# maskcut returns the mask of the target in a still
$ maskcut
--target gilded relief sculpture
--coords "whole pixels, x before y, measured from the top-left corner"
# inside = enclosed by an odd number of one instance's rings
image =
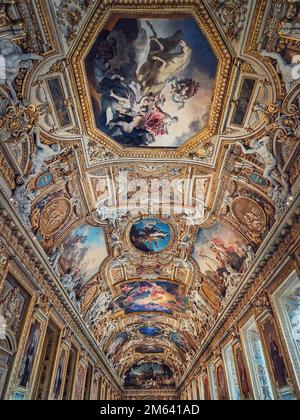
[[[300,20],[299,2],[276,0],[253,1],[241,0],[177,0],[94,0],[4,1],[0,12],[0,399],[23,400],[254,400],[299,400],[300,251],[299,236],[300,41],[297,30]]]

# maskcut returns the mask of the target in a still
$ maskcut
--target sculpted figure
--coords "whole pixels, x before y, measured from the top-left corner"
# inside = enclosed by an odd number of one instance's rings
[[[226,266],[227,273],[224,273],[225,281],[225,285],[229,290],[236,289],[236,288],[243,274],[241,273],[239,273],[235,270],[229,265]]]
[[[18,304],[19,291],[16,287],[15,289],[11,289],[7,294],[1,301],[0,299],[0,309],[2,306],[2,314],[6,320],[7,324],[10,324],[15,317]]]
[[[209,311],[207,312],[211,312],[211,310],[209,306],[206,302],[202,297],[200,293],[196,290],[193,290],[190,295],[190,299],[200,311],[204,312]]]
[[[290,198],[292,199],[289,182],[288,180],[288,176],[285,174],[282,178],[282,185],[278,187],[274,186],[270,186],[268,191],[268,195],[270,196],[274,203],[275,207],[275,218],[278,219],[284,214],[286,207],[290,204],[289,199]]]
[[[102,315],[107,311],[109,304],[111,301],[111,295],[108,291],[104,291],[99,294],[99,295],[90,308],[86,316],[87,323],[92,327],[92,326],[97,324],[101,316]]]
[[[59,267],[58,265],[59,259],[61,255],[60,251],[58,248],[54,248],[52,252],[49,257],[49,261],[52,266],[55,273],[59,276],[60,276]]]
[[[23,179],[23,184],[17,187],[14,191],[12,197],[12,201],[24,221],[29,227],[30,229],[32,228],[29,219],[30,214],[31,210],[31,202],[35,197],[36,193],[28,190],[26,186],[30,180],[43,170],[47,170],[47,166],[45,163],[49,160],[58,155],[62,152],[61,146],[55,144],[50,146],[41,143],[38,131],[35,134],[35,140],[36,148],[35,153],[32,159],[32,168],[31,172],[28,176]]]
[[[118,325],[118,321],[114,320],[115,321],[106,322],[104,325],[104,326],[101,339],[100,340],[100,344],[103,345],[104,341],[109,337],[114,330],[118,328],[119,324]]]
[[[4,40],[0,41],[0,55],[4,58],[2,60],[4,67],[4,71],[1,72],[0,85],[7,85],[10,91],[12,102],[14,104],[18,103],[18,100],[16,92],[13,86],[14,82],[17,77],[19,73],[21,68],[32,69],[32,60],[42,60],[44,57],[31,53],[27,54],[22,52],[19,46],[8,40]]]
[[[45,163],[61,153],[63,148],[58,144],[54,144],[50,146],[42,143],[41,142],[38,130],[35,130],[35,142],[36,148],[35,153],[33,159],[32,169],[30,177],[37,175],[41,170],[47,170]]]
[[[35,193],[30,191],[26,189],[26,184],[24,184],[17,187],[14,192],[11,200],[14,206],[20,215],[25,224],[31,229],[32,227],[29,219],[31,210],[31,203],[32,201],[35,197]]]
[[[185,331],[189,333],[196,338],[198,334],[197,335],[197,330],[193,321],[188,319],[182,319],[181,324],[182,330]]]

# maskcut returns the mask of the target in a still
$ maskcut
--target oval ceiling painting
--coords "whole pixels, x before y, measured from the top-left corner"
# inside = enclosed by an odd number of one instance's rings
[[[169,245],[171,237],[171,230],[169,225],[165,223],[158,219],[151,218],[147,219],[144,219],[132,225],[130,232],[130,240],[133,246],[140,251],[145,252],[153,253],[162,251]]]
[[[176,148],[205,128],[212,102],[214,81],[218,64],[217,59],[209,43],[195,21],[190,17],[185,15],[174,18],[115,18],[109,21],[100,33],[85,61],[86,70],[95,122],[98,129],[121,145],[127,147],[169,147]]]

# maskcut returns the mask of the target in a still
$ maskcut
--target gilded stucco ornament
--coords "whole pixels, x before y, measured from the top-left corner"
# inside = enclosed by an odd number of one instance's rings
[[[1,66],[4,67],[4,73],[0,80],[0,86],[6,85],[8,87],[10,95],[9,99],[10,103],[14,105],[18,103],[19,101],[14,87],[14,83],[21,69],[23,68],[31,70],[33,65],[32,62],[34,60],[41,60],[44,58],[34,53],[23,53],[20,47],[12,42],[8,40],[0,40],[0,46]]]
[[[84,17],[95,2],[95,0],[78,0],[72,1],[64,0],[60,0],[54,4],[55,9],[56,19],[58,23],[59,27],[65,38],[67,44],[71,44],[75,39],[77,35],[80,28],[80,25]]]
[[[15,139],[19,141],[24,135],[30,133],[34,127],[38,120],[41,110],[33,104],[30,104],[26,106],[20,104],[18,105],[8,105],[0,117],[0,133],[3,134],[2,141],[11,138]]]

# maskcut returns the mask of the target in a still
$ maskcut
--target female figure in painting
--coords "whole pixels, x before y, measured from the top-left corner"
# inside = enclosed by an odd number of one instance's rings
[[[226,386],[225,377],[223,366],[219,366],[217,370],[217,374],[219,389],[219,395],[221,400],[227,400],[227,390]]]
[[[27,386],[30,376],[33,364],[37,346],[39,337],[39,330],[37,324],[33,324],[35,325],[33,326],[34,330],[31,341],[27,349],[24,359],[20,377],[20,386],[25,387]]]
[[[190,62],[192,51],[182,38],[182,33],[179,29],[175,34],[168,38],[159,38],[153,27],[149,21],[146,21],[153,34],[151,37],[150,50],[147,58],[147,62],[142,65],[137,74],[137,78],[142,87],[143,95],[151,92],[155,95],[160,93],[169,79],[185,69]]]

